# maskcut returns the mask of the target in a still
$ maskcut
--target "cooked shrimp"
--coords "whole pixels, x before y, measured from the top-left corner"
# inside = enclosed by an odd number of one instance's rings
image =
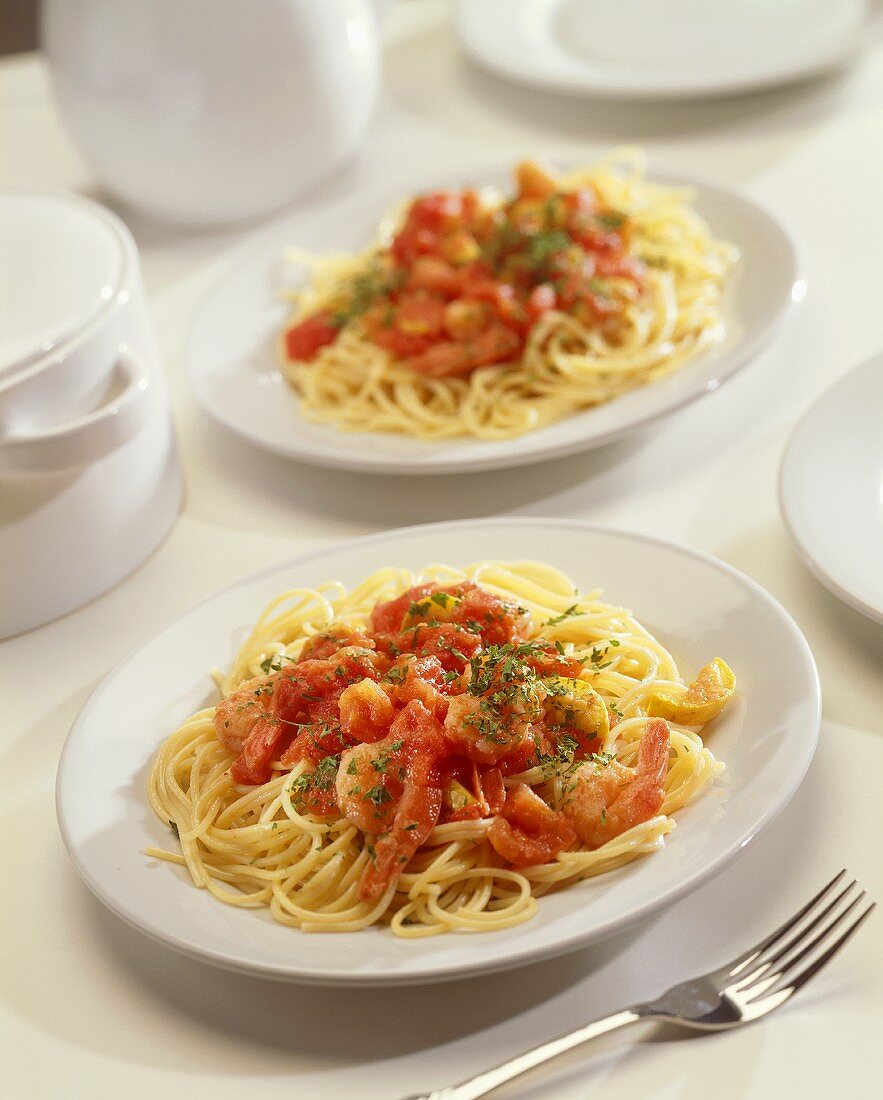
[[[364,631],[349,627],[345,624],[333,624],[326,629],[308,638],[304,644],[298,659],[300,663],[313,659],[329,659],[344,649],[355,650],[373,650],[376,644]]]
[[[407,654],[399,658],[387,673],[384,686],[390,698],[400,706],[404,706],[413,699],[418,699],[441,723],[445,719],[450,702],[451,692],[459,690],[459,683],[447,678],[445,668],[436,656],[415,657]]]
[[[366,900],[377,900],[396,879],[437,822],[441,808],[443,785],[437,762],[445,750],[440,725],[419,700],[412,700],[391,724],[388,736],[379,742],[359,744],[343,752],[336,782],[337,800],[343,814],[368,836],[367,850],[371,858],[363,873],[360,885],[360,896]]]
[[[252,732],[257,721],[271,717],[274,712],[273,699],[276,685],[282,672],[276,672],[266,676],[256,677],[243,683],[238,690],[221,701],[215,710],[214,723],[218,739],[229,751],[240,753],[245,742]]]
[[[377,742],[386,735],[395,716],[395,711],[389,697],[380,685],[368,678],[349,686],[342,693],[339,700],[340,725],[344,732],[361,742]]]
[[[533,725],[542,715],[546,689],[520,653],[521,647],[508,645],[487,650],[472,662],[466,674],[466,692],[451,699],[445,723],[445,735],[458,751],[476,763],[493,764],[519,749],[528,738]]]
[[[528,866],[548,862],[576,840],[576,832],[567,817],[551,808],[525,784],[519,782],[509,791],[499,817],[494,820],[487,833],[491,845],[500,855],[515,866]]]
[[[239,754],[230,771],[237,783],[258,784],[268,781],[275,753],[285,744],[286,734],[294,735],[300,729],[312,746],[309,753],[315,763],[330,751],[337,751],[342,743],[328,745],[326,734],[337,735],[337,699],[349,685],[379,675],[372,661],[373,652],[360,648],[345,648],[336,653],[334,661],[311,659],[248,681],[218,705],[215,712],[214,723],[219,741],[231,751]],[[296,750],[285,759],[288,766],[300,759],[303,754]]]
[[[654,719],[647,725],[640,742],[636,769],[631,769],[614,760],[607,764],[589,760],[577,767],[561,809],[583,842],[596,848],[636,825],[649,819],[658,813],[664,798],[664,783],[668,768],[670,735],[667,723],[661,719]]]

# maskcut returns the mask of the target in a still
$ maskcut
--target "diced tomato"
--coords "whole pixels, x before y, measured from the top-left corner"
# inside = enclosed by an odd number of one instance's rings
[[[552,746],[548,737],[540,727],[532,727],[528,731],[520,745],[512,752],[501,758],[497,765],[502,775],[507,776],[516,775],[537,765],[540,753],[548,754]]]
[[[445,306],[445,299],[426,290],[414,290],[402,293],[397,302],[378,303],[363,315],[364,328],[373,342],[386,349],[399,359],[420,354],[433,344],[442,332]]]
[[[286,354],[290,360],[308,362],[312,361],[321,349],[335,341],[340,329],[331,323],[331,312],[322,311],[293,326],[287,331],[285,337]]]
[[[393,256],[401,265],[406,267],[413,263],[419,256],[437,253],[439,239],[438,234],[429,229],[406,225],[394,238],[390,246],[390,250]]]
[[[439,191],[419,197],[412,203],[407,216],[407,224],[437,232],[457,226],[463,217],[464,209],[464,194],[450,191]]]
[[[329,659],[342,648],[355,646],[361,648],[374,649],[374,642],[368,635],[361,631],[354,631],[337,627],[333,627],[311,636],[304,645],[297,662],[302,663],[308,660]]]
[[[411,604],[419,602],[436,589],[435,585],[427,583],[412,587],[395,599],[377,604],[374,608],[371,615],[371,626],[374,631],[387,634],[398,632],[402,627],[405,617]]]
[[[459,597],[459,601],[451,613],[451,621],[460,624],[479,634],[484,644],[501,645],[522,640],[528,614],[521,608],[516,607],[476,584],[468,581],[446,591],[455,592]]]
[[[417,373],[432,377],[453,377],[470,373],[474,368],[467,349],[467,345],[451,341],[439,341],[417,354],[404,359],[403,364]]]
[[[258,718],[244,743],[240,754],[231,767],[231,775],[236,783],[255,785],[267,782],[270,777],[272,763],[278,742],[286,728],[277,718]]]
[[[437,295],[423,289],[402,294],[396,305],[394,325],[399,331],[407,335],[435,337],[442,331],[445,309],[445,300]]]
[[[433,345],[436,337],[425,332],[405,332],[396,323],[396,311],[391,302],[379,303],[363,314],[362,323],[367,335],[374,343],[390,352],[395,358],[404,359],[419,354]]]
[[[490,309],[487,303],[479,301],[471,301],[464,299],[457,299],[447,304],[444,311],[444,330],[455,341],[464,342],[475,338],[487,325],[490,313]]]
[[[412,262],[406,284],[407,289],[420,289],[432,291],[452,298],[457,296],[460,289],[461,277],[457,270],[445,260],[433,255],[420,255]]]
[[[440,721],[444,721],[448,708],[452,686],[446,678],[445,669],[437,656],[425,656],[414,659],[405,659],[405,663],[397,663],[387,678],[390,682],[384,685],[389,696],[397,705],[404,705],[416,698]],[[400,679],[403,671],[405,679]]]
[[[499,768],[495,767],[481,769],[474,765],[478,778],[479,787],[488,812],[492,815],[498,815],[502,810],[506,795],[502,774]]]
[[[388,652],[413,653],[421,657],[436,657],[446,672],[462,672],[467,661],[479,651],[482,643],[480,637],[452,623],[442,623],[434,625],[421,625],[397,634],[378,637],[378,646]]]
[[[541,677],[545,678],[553,675],[574,678],[578,677],[583,667],[581,662],[578,658],[564,655],[558,651],[552,643],[538,643],[527,657],[526,661]]]
[[[474,261],[480,256],[480,248],[473,234],[463,228],[446,233],[442,237],[440,243],[440,252],[447,261],[456,266],[462,266]]]
[[[337,801],[335,784],[330,777],[325,777],[324,781],[320,784],[314,780],[298,796],[299,800],[297,806],[298,811],[303,811],[321,816],[337,816],[340,811]]]
[[[468,301],[478,301],[487,302],[500,320],[505,324],[521,334],[526,329],[527,313],[517,294],[516,288],[512,285],[492,278],[469,274],[463,279],[462,299]],[[485,361],[492,362],[505,357],[505,355],[495,356]],[[514,344],[509,350],[514,350]]]

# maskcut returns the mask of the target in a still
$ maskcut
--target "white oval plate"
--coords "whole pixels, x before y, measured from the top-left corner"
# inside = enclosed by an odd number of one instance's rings
[[[813,754],[820,721],[820,691],[812,656],[797,626],[766,592],[727,565],[676,545],[572,521],[509,518],[422,526],[351,541],[249,577],[197,605],[123,660],[97,688],[75,722],[64,749],[57,779],[57,811],[65,844],[86,883],[111,910],[158,941],[223,967],[314,984],[360,985],[411,984],[482,974],[561,953],[605,936],[686,894],[725,866],[783,808],[800,783]],[[710,733],[709,746],[729,766],[725,777],[677,816],[677,827],[659,851],[624,868],[543,898],[533,921],[496,933],[443,935],[415,941],[397,939],[387,928],[340,934],[304,934],[274,922],[265,910],[234,909],[193,887],[183,870],[144,857],[145,846],[170,844],[169,830],[156,820],[145,799],[149,766],[162,740],[190,713],[214,697],[209,668],[228,665],[260,609],[283,589],[338,578],[350,585],[381,566],[421,567],[438,560],[460,565],[487,558],[540,558],[564,570],[582,590],[602,585],[609,600],[632,607],[691,673],[716,655],[723,655],[737,672],[740,697]]]
[[[459,0],[455,22],[460,41],[470,57],[496,75],[523,84],[554,92],[633,99],[687,98],[744,93],[803,79],[843,63],[858,47],[868,5],[866,0],[791,0],[732,0],[708,4],[708,0],[525,0]]]
[[[802,417],[787,443],[780,471],[779,492],[781,510],[789,532],[809,570],[838,597],[865,614],[883,623],[883,432],[880,413],[883,408],[883,352],[866,361],[829,388]]]
[[[343,433],[331,426],[309,424],[298,413],[298,398],[282,378],[277,365],[279,335],[290,309],[280,298],[281,287],[296,284],[297,274],[286,268],[282,253],[293,245],[316,253],[361,251],[374,239],[378,222],[386,210],[404,194],[441,186],[506,185],[508,168],[464,170],[446,181],[437,179],[398,189],[395,194],[354,197],[332,207],[294,216],[264,231],[235,252],[228,272],[197,312],[188,348],[188,374],[197,399],[214,418],[260,447],[312,464],[374,473],[423,474],[486,470],[526,464],[591,449],[664,415],[713,390],[752,358],[770,338],[797,291],[795,251],[783,228],[766,212],[746,198],[720,188],[687,180],[662,180],[696,188],[695,208],[705,217],[716,236],[737,244],[743,256],[726,285],[722,306],[729,333],[721,343],[668,376],[610,402],[508,441],[475,440],[423,441],[390,433]]]

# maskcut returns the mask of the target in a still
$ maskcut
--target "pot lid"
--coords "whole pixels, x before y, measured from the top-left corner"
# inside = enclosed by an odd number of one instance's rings
[[[110,222],[103,217],[100,208],[76,197],[50,193],[0,192],[0,376],[44,354],[75,335],[104,309],[118,291],[123,276],[124,254],[122,243]]]

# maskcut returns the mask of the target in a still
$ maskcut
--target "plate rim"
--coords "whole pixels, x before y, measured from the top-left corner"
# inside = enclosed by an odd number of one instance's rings
[[[744,191],[698,175],[683,176],[675,172],[650,172],[648,182],[691,188],[712,198],[716,195],[735,201],[765,222],[768,229],[779,235],[786,257],[788,290],[767,322],[758,331],[745,330],[732,349],[715,364],[712,375],[630,423],[614,425],[586,440],[583,434],[564,442],[553,439],[537,447],[522,448],[518,444],[536,439],[537,430],[501,441],[477,441],[511,446],[508,453],[458,457],[438,453],[429,463],[414,465],[414,454],[395,458],[333,450],[324,453],[298,448],[295,433],[289,446],[278,445],[216,409],[204,389],[206,374],[193,350],[200,337],[204,316],[218,295],[244,266],[256,266],[256,254],[292,221],[326,216],[333,211],[344,211],[356,200],[374,205],[381,211],[404,192],[433,184],[429,176],[454,176],[460,172],[492,178],[512,166],[501,159],[464,159],[441,170],[412,171],[397,186],[379,186],[355,196],[349,195],[305,212],[293,210],[283,218],[252,233],[223,255],[215,276],[191,312],[184,347],[184,367],[191,396],[210,419],[251,446],[291,461],[319,468],[356,471],[363,474],[394,476],[429,476],[483,472],[527,466],[589,452],[647,428],[680,411],[725,385],[772,343],[805,295],[806,282],[796,241],[783,222],[765,204]],[[333,425],[314,425],[300,417],[294,408],[294,429],[300,422],[310,428],[329,429],[339,439],[363,440],[367,448],[374,436],[402,438],[394,433],[351,433],[335,430]],[[541,432],[594,411],[591,407],[542,427]],[[442,442],[455,451],[460,443],[475,444],[472,436]],[[550,158],[567,166],[576,158],[561,156]]]
[[[532,74],[526,75],[500,62],[477,47],[470,34],[463,33],[462,27],[474,23],[472,17],[460,15],[471,10],[465,0],[458,0],[455,10],[454,20],[458,43],[473,63],[498,78],[522,88],[542,90],[548,93],[629,103],[637,103],[659,100],[682,102],[698,101],[705,97],[720,99],[730,96],[749,96],[812,80],[840,70],[849,65],[861,51],[861,30],[869,27],[867,18],[863,19],[862,26],[839,55],[782,68],[773,75],[749,77],[735,80],[688,84],[670,84],[662,83],[637,87],[628,83],[602,84],[591,78],[584,80],[553,75],[548,79]]]
[[[237,972],[301,985],[346,988],[379,988],[441,983],[505,971],[554,958],[608,937],[675,903],[717,875],[750,845],[786,807],[803,781],[815,753],[821,726],[822,706],[820,680],[814,656],[797,622],[775,597],[747,575],[717,557],[681,543],[621,527],[570,518],[509,515],[479,519],[445,521],[388,530],[353,539],[333,540],[331,544],[257,570],[213,591],[166,622],[126,653],[98,682],[78,712],[65,739],[56,772],[55,809],[62,840],[77,873],[94,896],[123,921],[151,939],[199,961]],[[79,856],[68,829],[63,808],[66,773],[77,736],[105,687],[151,643],[204,605],[236,589],[267,577],[283,568],[317,560],[338,550],[385,542],[416,532],[471,529],[477,527],[505,527],[514,523],[526,526],[578,530],[666,548],[724,573],[766,603],[777,614],[802,657],[811,684],[813,711],[811,729],[800,767],[773,808],[765,808],[750,833],[711,860],[706,866],[618,919],[567,936],[551,944],[524,947],[500,959],[425,966],[419,972],[406,974],[362,974],[333,969],[317,974],[314,970],[236,959],[215,950],[196,946],[177,936],[153,928],[95,881]]]
[[[883,623],[883,605],[877,606],[867,602],[844,585],[814,556],[799,532],[799,524],[795,523],[789,504],[786,483],[793,474],[797,441],[809,421],[824,405],[835,391],[852,381],[854,377],[866,371],[883,373],[883,349],[864,359],[835,380],[820,393],[803,412],[790,430],[780,459],[777,482],[777,493],[780,514],[789,537],[802,562],[812,576],[837,598],[855,610],[874,621]]]

